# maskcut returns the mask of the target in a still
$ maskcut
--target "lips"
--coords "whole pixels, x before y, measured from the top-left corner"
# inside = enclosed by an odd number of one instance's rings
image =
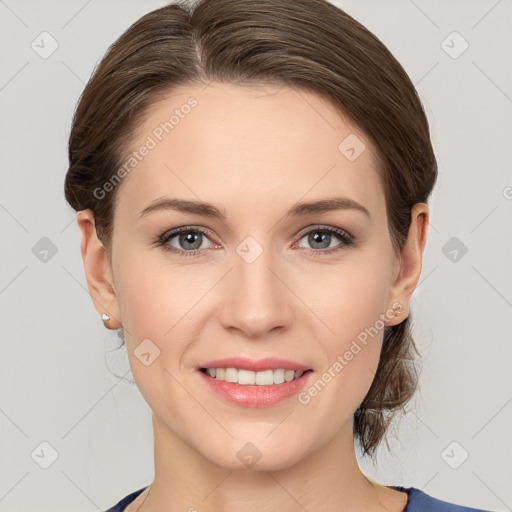
[[[313,372],[311,368],[293,361],[270,357],[258,360],[253,360],[246,358],[237,357],[208,361],[196,368],[201,379],[211,391],[232,404],[244,407],[263,408],[275,405],[297,394],[313,377]],[[274,371],[274,375],[279,374],[284,370],[291,373],[295,371],[298,376],[290,381],[268,384],[264,381],[259,385],[241,384],[237,382],[228,382],[224,380],[220,380],[210,375],[206,369],[213,370],[229,368],[239,370],[243,373],[261,372],[266,374],[268,370]]]

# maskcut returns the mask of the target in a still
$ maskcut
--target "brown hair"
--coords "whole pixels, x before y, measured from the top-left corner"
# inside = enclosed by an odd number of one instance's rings
[[[110,47],[86,86],[75,111],[69,141],[69,168],[65,180],[65,198],[75,210],[91,209],[94,214],[97,233],[110,255],[115,198],[120,186],[99,200],[94,192],[108,181],[123,161],[150,106],[177,87],[208,82],[277,84],[309,90],[330,101],[342,115],[363,131],[375,147],[379,160],[378,172],[384,189],[390,237],[397,256],[407,238],[413,204],[428,201],[437,177],[437,165],[430,139],[428,122],[414,86],[405,71],[380,40],[345,12],[325,0],[202,0],[191,5],[184,2],[171,4],[148,13],[126,30]],[[378,369],[368,394],[354,415],[354,434],[365,454],[372,455],[385,434],[391,419],[413,396],[418,379],[414,362],[415,345],[410,333],[410,316],[398,325],[386,327]]]

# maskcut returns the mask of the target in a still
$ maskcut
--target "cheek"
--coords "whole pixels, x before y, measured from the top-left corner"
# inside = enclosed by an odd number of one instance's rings
[[[139,255],[132,257],[126,254],[118,264],[120,279],[118,286],[118,301],[125,331],[126,345],[131,369],[138,386],[148,402],[161,391],[165,395],[173,382],[172,375],[181,370],[182,365],[189,363],[183,360],[193,344],[199,339],[208,291],[218,277],[209,275],[199,275],[198,271],[191,272],[189,266],[171,268]]]
[[[365,332],[373,327],[382,331],[383,326],[381,321],[377,322],[381,314],[385,311],[387,298],[389,291],[389,279],[381,262],[373,262],[366,258],[360,262],[347,261],[331,267],[320,274],[312,275],[307,281],[303,281],[303,296],[308,298],[306,302],[325,326],[326,340],[330,340],[329,345],[333,348],[343,349],[345,344]]]
[[[141,394],[154,411],[178,399],[174,378],[176,374],[175,365],[179,363],[184,348],[184,343],[175,343],[176,337],[181,336],[180,329],[187,323],[179,319],[186,320],[190,302],[187,298],[187,288],[180,285],[179,280],[171,279],[172,273],[148,262],[144,262],[144,258],[131,259],[125,258],[119,268],[120,281],[118,285],[118,301],[125,331],[126,348],[133,377]]]
[[[160,262],[155,265],[155,258],[148,258],[141,254],[137,257],[125,257],[119,264],[119,274],[121,278],[118,297],[121,314],[128,330],[136,337],[154,338],[156,343],[163,342],[181,327],[180,321],[187,318],[188,314],[200,298],[208,291],[208,280],[198,279],[196,273],[191,278],[191,272],[185,267],[181,269],[176,267],[168,268]]]
[[[365,260],[364,263],[351,265],[347,264],[329,269],[329,276],[316,276],[316,286],[308,288],[314,292],[308,294],[308,303],[324,325],[320,325],[318,329],[326,332],[320,339],[326,358],[325,365],[320,376],[321,382],[333,382],[335,385],[325,384],[331,388],[333,403],[347,406],[353,411],[360,405],[372,383],[379,360],[383,337],[384,323],[382,316],[386,309],[386,301],[389,290],[389,280],[383,269],[382,263]],[[324,279],[327,286],[318,286]]]

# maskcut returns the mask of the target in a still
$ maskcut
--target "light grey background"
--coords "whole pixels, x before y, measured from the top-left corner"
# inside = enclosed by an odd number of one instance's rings
[[[118,345],[116,334],[104,329],[87,292],[74,213],[64,201],[63,182],[67,167],[67,142],[73,110],[87,80],[109,45],[137,18],[167,2],[153,0],[107,1],[103,0],[33,1],[0,0],[0,117],[1,157],[0,222],[1,226],[0,323],[2,345],[0,362],[1,398],[0,511],[103,511],[127,494],[153,481],[153,449],[150,411],[135,386],[112,375],[109,369],[123,376],[129,369],[125,352],[108,353]],[[390,436],[390,453],[383,444],[379,452],[379,469],[361,459],[362,470],[383,483],[417,487],[434,496],[457,503],[499,511],[512,510],[512,457],[511,314],[512,310],[511,223],[512,190],[511,155],[512,116],[511,1],[348,0],[335,2],[380,37],[404,66],[419,91],[430,121],[440,174],[431,204],[431,224],[420,284],[411,303],[416,340],[423,357],[421,389],[396,427],[397,441]],[[31,47],[32,41],[49,51],[51,42],[44,30],[59,43],[55,53],[44,59]],[[58,252],[41,253],[42,237],[50,239]],[[50,443],[58,457],[46,470],[40,466],[51,462],[52,449],[42,442]],[[466,40],[470,47],[456,58]]]

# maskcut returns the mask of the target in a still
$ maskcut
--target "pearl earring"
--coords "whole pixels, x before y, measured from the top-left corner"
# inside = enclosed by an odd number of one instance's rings
[[[108,328],[108,322],[109,322],[111,318],[108,314],[104,313],[101,316],[101,318],[103,322],[105,327]]]

